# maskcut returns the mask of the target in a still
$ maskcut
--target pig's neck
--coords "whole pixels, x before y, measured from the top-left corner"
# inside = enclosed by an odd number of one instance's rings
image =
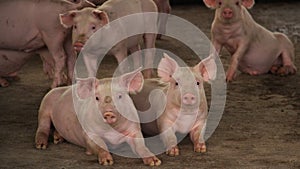
[[[112,127],[112,128],[120,133],[126,134],[127,133],[131,133],[134,129],[135,131],[138,126],[138,124],[134,122],[130,121],[122,116],[119,116],[119,119],[117,123],[109,125]]]

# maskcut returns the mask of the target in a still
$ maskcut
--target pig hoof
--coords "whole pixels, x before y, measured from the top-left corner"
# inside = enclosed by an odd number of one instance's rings
[[[105,151],[103,152],[99,152],[98,161],[99,159],[99,164],[102,165],[106,165],[104,166],[111,165],[113,164],[113,160],[112,157],[109,152]]]
[[[102,158],[104,159],[99,160],[99,164],[102,165],[106,166],[111,165],[113,165],[113,161],[114,160],[110,159]]]
[[[112,165],[113,164],[113,160],[106,159],[102,159],[104,160],[101,160],[100,165],[109,166],[107,165]]]
[[[0,78],[0,86],[4,87],[8,87],[9,86],[9,82],[6,80],[2,78]]]
[[[206,147],[205,143],[197,143],[194,147],[194,151],[198,153],[205,153],[206,151]]]
[[[144,163],[145,165],[154,166],[159,166],[161,164],[161,160],[160,160],[155,156],[151,157],[143,158]]]
[[[170,156],[178,156],[179,154],[179,150],[177,146],[173,147],[170,149],[166,151],[166,154]]]
[[[54,142],[53,140],[54,144],[58,144],[63,142],[65,140],[61,137],[55,137],[54,135]]]
[[[48,144],[48,135],[46,133],[42,132],[37,132],[35,141],[36,145],[36,148],[39,149],[46,149]]]
[[[277,74],[281,76],[290,75],[291,73],[291,75],[296,73],[296,67],[292,65],[287,65],[282,67],[281,67],[277,70]]]
[[[273,74],[277,74],[277,72],[279,68],[278,66],[273,65],[270,70],[271,73]]]
[[[47,148],[47,141],[46,143],[42,141],[37,141],[36,146],[37,149],[44,150]]]

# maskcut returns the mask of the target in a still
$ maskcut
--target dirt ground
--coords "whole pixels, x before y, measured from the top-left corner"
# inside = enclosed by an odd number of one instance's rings
[[[204,154],[193,153],[191,143],[187,137],[179,144],[182,153],[177,157],[169,157],[165,154],[157,155],[163,162],[161,166],[156,168],[283,168],[300,168],[300,75],[298,71],[296,75],[285,77],[281,77],[268,74],[254,77],[241,73],[236,80],[227,86],[227,99],[224,113],[219,125],[215,132],[207,141],[208,152]],[[34,138],[37,125],[37,113],[42,98],[49,89],[51,82],[43,73],[40,58],[36,57],[31,59],[23,68],[20,73],[21,81],[11,82],[11,86],[4,88],[0,88],[0,168],[55,168],[59,169],[76,168],[105,168],[98,164],[96,156],[88,156],[84,154],[84,149],[66,142],[55,146],[51,141],[48,149],[42,151],[34,148]],[[256,4],[251,11],[255,20],[271,30],[285,30],[295,43],[296,53],[296,65],[300,70],[300,37],[293,36],[296,26],[300,27],[299,17],[300,13],[299,8],[300,2],[293,3]],[[213,18],[213,11],[199,5],[191,6],[174,6],[172,13],[188,20],[200,28],[209,36],[210,24]],[[166,38],[157,42],[157,48],[165,48],[177,54],[189,64],[194,65],[199,61],[192,57],[189,52],[170,39]],[[149,168],[142,164],[142,159],[132,159],[113,155],[115,165],[106,168]],[[116,60],[107,57],[102,64],[108,71],[103,76],[111,76],[111,65],[116,66]],[[225,50],[221,59],[226,71],[230,57]]]

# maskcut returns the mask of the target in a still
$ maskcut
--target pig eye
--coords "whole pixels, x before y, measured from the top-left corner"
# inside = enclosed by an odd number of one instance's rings
[[[92,30],[95,30],[96,28],[96,26],[92,26]]]
[[[219,3],[220,7],[222,4],[221,0]]]
[[[77,25],[74,25],[74,29],[77,29]]]
[[[119,96],[118,94],[118,99],[121,99],[122,97],[121,93]]]
[[[237,0],[236,5],[239,6],[239,1],[238,2]]]
[[[99,101],[99,97],[96,96],[96,100]]]
[[[200,82],[197,82],[198,87],[200,84]]]
[[[178,86],[179,85],[178,82],[175,82],[175,85]]]

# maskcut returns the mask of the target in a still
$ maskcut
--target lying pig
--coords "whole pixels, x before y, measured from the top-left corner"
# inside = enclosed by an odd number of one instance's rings
[[[81,2],[77,4],[62,0],[45,0],[41,1],[25,0],[2,0],[0,3],[0,38],[1,36],[0,45],[0,52],[2,55],[0,59],[1,65],[9,64],[10,65],[0,67],[0,76],[1,86],[7,86],[8,82],[3,77],[11,76],[11,75],[15,76],[17,72],[27,60],[29,55],[32,56],[39,50],[44,47],[48,48],[51,57],[53,57],[55,65],[54,72],[54,77],[52,85],[52,88],[64,84],[67,80],[64,76],[72,77],[75,61],[75,54],[71,45],[72,44],[67,42],[72,40],[67,38],[71,31],[61,26],[59,20],[59,14],[71,10],[78,9],[89,6],[94,6],[85,0],[81,0]],[[68,74],[66,74],[66,68],[68,68]]]
[[[157,8],[152,0],[108,0],[100,6],[96,8],[85,8],[79,11],[73,10],[61,15],[60,18],[62,25],[67,28],[73,27],[73,45],[76,51],[80,52],[87,40],[99,29],[110,22],[127,15],[140,13],[147,12],[157,12]],[[123,32],[127,33],[133,31],[130,29],[148,29],[153,27],[156,28],[157,18],[148,18],[144,15],[142,19],[136,20],[135,25],[130,28],[123,25],[119,25],[119,28],[113,28],[117,31],[109,35],[111,39],[123,40],[117,44],[110,50],[109,54],[114,55],[119,63],[124,60],[127,56],[127,49],[130,53],[134,53],[140,50],[140,41],[144,39],[144,44],[145,48],[155,48],[155,44],[156,34],[150,33],[146,33],[138,35],[132,36],[124,40],[119,39],[118,33]],[[146,67],[152,67],[154,54],[153,50],[148,50],[145,54],[145,59]],[[104,45],[105,46],[107,42],[104,38],[100,37],[97,41],[98,46]],[[140,57],[134,57],[134,67],[140,67]],[[90,67],[96,67],[92,64],[98,62],[92,59],[86,62],[92,62],[90,63],[85,63]],[[151,69],[144,71],[145,77],[150,77],[152,73]],[[89,76],[94,76],[95,72],[91,72]]]
[[[177,139],[175,132],[186,134],[189,133],[194,146],[194,151],[203,153],[206,152],[206,147],[204,137],[208,108],[203,83],[215,78],[216,68],[216,64],[213,58],[206,58],[194,67],[179,67],[176,61],[169,57],[168,55],[164,54],[165,56],[161,60],[158,66],[158,75],[161,80],[153,79],[145,80],[144,86],[141,92],[136,95],[132,95],[132,98],[137,109],[142,122],[147,122],[142,125],[142,131],[146,134],[151,136],[159,134],[167,150],[166,153],[171,156],[175,156],[179,155],[179,150],[177,144]],[[150,93],[155,89],[159,89],[163,91],[166,97],[166,104],[161,115],[158,111],[150,112],[146,111],[151,106],[148,100]],[[152,100],[159,100],[161,101],[151,103],[154,108],[163,106],[159,105],[163,102],[161,95],[154,95]],[[143,118],[152,118],[153,116],[144,113],[146,112],[155,114],[154,117],[159,117],[153,121]]]
[[[50,130],[51,121],[55,127],[54,138],[54,143],[58,143],[65,139],[72,143],[86,148],[87,154],[97,154],[100,165],[113,165],[113,160],[108,150],[106,142],[116,145],[126,142],[130,145],[133,151],[137,153],[143,160],[146,165],[156,166],[161,164],[161,161],[153,154],[145,146],[139,123],[130,121],[120,114],[116,106],[116,100],[122,106],[121,111],[137,116],[137,112],[127,92],[137,92],[142,88],[143,82],[143,77],[140,70],[128,73],[114,79],[108,78],[99,80],[92,78],[78,80],[76,85],[56,88],[51,90],[43,99],[39,110],[38,127],[36,134],[35,141],[37,149],[46,149]],[[83,121],[88,121],[92,126],[95,133],[89,133],[90,130],[82,127]],[[77,96],[85,101],[81,106],[76,105],[72,96]],[[114,86],[117,92],[112,93],[112,86]],[[72,95],[72,89],[76,90],[76,95]]]
[[[272,73],[282,75],[295,74],[296,68],[293,62],[294,58],[294,48],[292,43],[285,34],[274,32],[276,33],[271,32],[255,22],[249,13],[246,8],[250,9],[255,4],[254,0],[203,0],[206,6],[213,9],[216,9],[214,21],[212,22],[211,35],[213,45],[219,54],[223,46],[230,52],[232,56],[230,65],[227,71],[226,76],[227,81],[232,81],[236,76],[237,69],[251,75],[258,75],[271,71]]]

